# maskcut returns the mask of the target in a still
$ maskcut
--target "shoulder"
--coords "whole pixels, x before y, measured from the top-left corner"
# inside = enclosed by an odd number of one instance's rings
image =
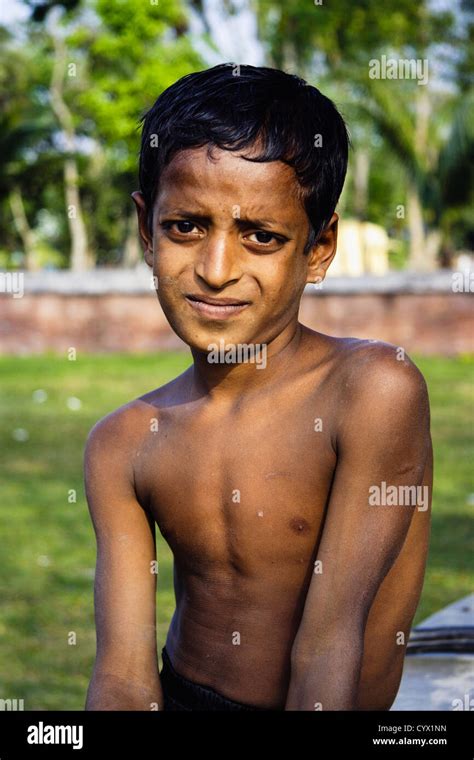
[[[123,405],[107,414],[96,422],[89,432],[86,440],[86,444],[85,448],[86,454],[99,448],[104,445],[110,446],[116,450],[123,447],[128,442],[135,438],[139,432],[141,419],[143,416],[142,403],[138,398]]]
[[[383,430],[388,434],[404,428],[424,427],[429,428],[430,418],[428,390],[424,376],[402,346],[397,346],[388,342],[353,339],[345,348],[340,367],[341,378],[340,391],[341,425],[345,428],[348,418],[360,429],[365,427],[375,430]]]
[[[422,373],[402,346],[378,340],[363,339],[352,337],[336,337],[317,333],[304,326],[304,334],[307,344],[308,367],[310,372],[325,366],[324,378],[331,388],[331,395],[343,414],[351,407],[381,404],[398,402],[403,406],[414,404],[428,407],[428,392],[426,383]]]
[[[85,443],[84,454],[85,462],[97,461],[98,465],[109,462],[113,459],[118,463],[133,459],[134,455],[138,452],[151,432],[157,428],[158,420],[168,407],[180,402],[186,384],[187,370],[181,375],[159,387],[138,397],[110,412],[96,422],[89,432]]]
[[[425,379],[419,369],[403,347],[383,341],[361,340],[355,340],[347,353],[345,366],[348,385],[356,396],[363,396],[372,395],[374,402],[378,399],[396,398],[407,401],[419,399],[427,397],[427,388]]]
[[[310,344],[311,368],[326,363],[329,368],[329,377],[335,389],[339,389],[345,399],[380,392],[383,396],[402,395],[406,392],[416,395],[427,396],[427,387],[423,375],[403,346],[382,341],[349,337],[342,338],[320,334],[305,328],[305,334],[309,336]]]
[[[121,483],[134,480],[134,464],[149,435],[153,430],[160,411],[154,404],[142,397],[133,400],[108,413],[96,422],[90,430],[86,438],[83,455],[85,476],[87,481],[97,476],[101,481],[119,479]]]
[[[86,442],[86,452],[92,448],[105,444],[109,444],[116,450],[129,446],[133,447],[139,445],[143,439],[151,430],[154,419],[159,417],[165,408],[176,401],[177,391],[182,375],[166,384],[140,396],[110,412],[96,422],[89,432]]]

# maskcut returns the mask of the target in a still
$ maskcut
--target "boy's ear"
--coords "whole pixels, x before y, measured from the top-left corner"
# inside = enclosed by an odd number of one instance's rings
[[[153,266],[153,240],[148,228],[148,214],[143,195],[140,191],[134,191],[131,195],[136,207],[138,222],[139,233],[146,263],[151,267]]]
[[[337,245],[338,221],[339,219],[338,214],[334,213],[326,227],[311,250],[309,254],[307,277],[307,283],[318,283],[323,281],[327,271],[336,253]]]

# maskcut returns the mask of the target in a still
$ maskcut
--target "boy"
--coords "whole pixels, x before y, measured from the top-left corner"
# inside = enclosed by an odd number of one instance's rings
[[[185,77],[163,92],[144,119],[140,165],[140,192],[133,193],[146,262],[153,270],[159,302],[174,331],[190,346],[194,364],[177,378],[107,415],[90,431],[85,454],[86,491],[98,545],[95,594],[98,651],[85,709],[93,710],[388,710],[397,694],[409,631],[421,592],[429,537],[432,461],[427,390],[422,375],[399,347],[376,341],[328,337],[298,323],[298,307],[306,282],[321,282],[336,252],[338,215],[334,212],[346,173],[348,142],[345,124],[331,101],[300,79],[277,70],[224,64]],[[162,653],[164,666],[159,673],[155,623],[155,522],[173,552],[176,608]],[[215,347],[229,349],[220,360]]]

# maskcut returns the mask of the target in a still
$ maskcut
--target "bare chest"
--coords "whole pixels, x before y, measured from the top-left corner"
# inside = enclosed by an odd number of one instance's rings
[[[321,529],[335,463],[335,455],[331,445],[331,426],[327,416],[323,418],[316,407],[309,404],[297,404],[283,409],[277,405],[264,405],[224,415],[215,415],[209,409],[176,407],[157,416],[156,424],[136,458],[135,476],[140,500],[148,505],[162,534],[179,560],[190,568],[232,568],[250,574],[279,563],[284,566],[306,564],[314,551]]]

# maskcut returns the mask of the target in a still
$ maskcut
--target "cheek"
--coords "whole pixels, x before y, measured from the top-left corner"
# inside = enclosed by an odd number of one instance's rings
[[[305,276],[305,270],[300,263],[295,261],[297,254],[293,251],[289,256],[278,261],[269,259],[268,265],[261,273],[261,282],[266,295],[272,302],[287,301],[292,300],[301,288],[301,283]]]
[[[172,251],[164,246],[158,246],[154,258],[154,272],[157,277],[160,284],[164,287],[168,288],[173,286],[178,280],[184,268],[184,263],[183,258],[179,256],[176,251]]]

